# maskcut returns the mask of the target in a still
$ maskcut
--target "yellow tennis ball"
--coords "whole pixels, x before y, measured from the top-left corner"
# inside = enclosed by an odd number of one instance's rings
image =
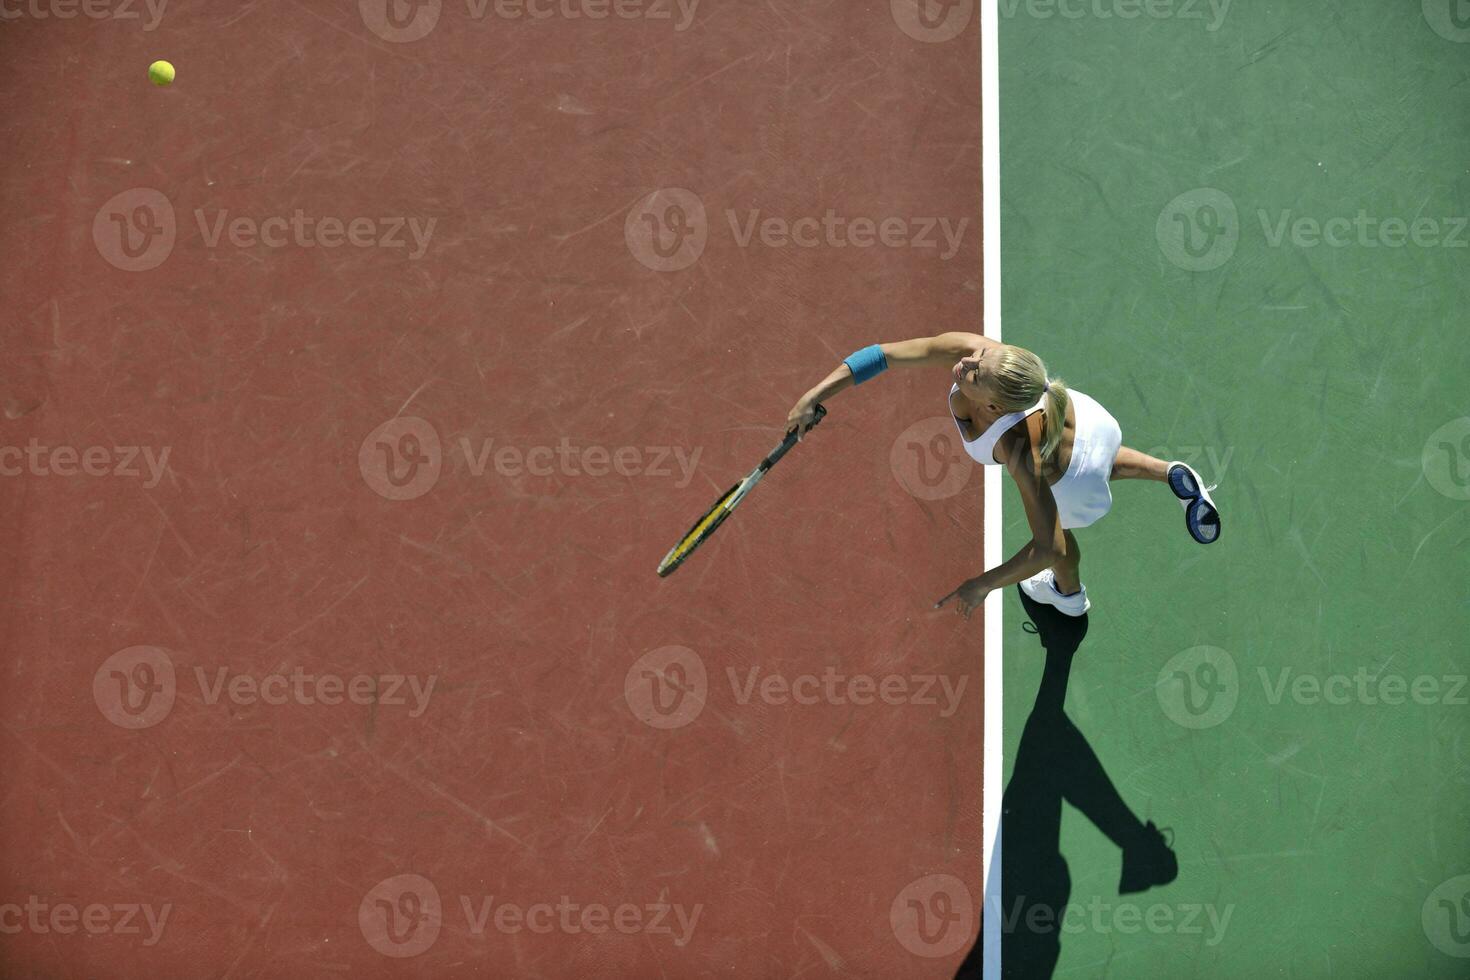
[[[148,72],[150,81],[157,86],[167,86],[173,82],[176,74],[174,66],[168,61],[161,60],[153,62],[149,67]]]

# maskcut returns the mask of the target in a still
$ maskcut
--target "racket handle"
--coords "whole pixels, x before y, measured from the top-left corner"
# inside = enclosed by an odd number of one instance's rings
[[[813,409],[813,418],[806,431],[810,431],[817,426],[828,413],[824,405],[817,403]],[[796,439],[798,430],[793,430],[789,437]]]
[[[759,468],[762,472],[768,470],[773,466],[795,445],[799,437],[799,429],[792,429],[785,437],[781,444],[776,447],[761,463]],[[828,413],[825,407],[819,403],[814,408],[812,424],[806,428],[808,432],[818,424]]]

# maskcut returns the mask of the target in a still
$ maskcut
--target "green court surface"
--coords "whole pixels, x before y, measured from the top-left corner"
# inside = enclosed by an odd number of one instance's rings
[[[1002,3],[1000,47],[1004,339],[1039,351],[1053,372],[1100,400],[1122,423],[1125,445],[1190,462],[1219,486],[1224,538],[1206,549],[1188,539],[1180,508],[1162,484],[1115,483],[1112,515],[1079,534],[1093,613],[1067,689],[1066,710],[1121,797],[1139,818],[1173,829],[1179,879],[1137,895],[1118,896],[1120,850],[1076,807],[1063,807],[1058,849],[1069,869],[1055,977],[1470,977],[1470,594],[1470,384],[1470,5],[1409,0],[1194,3]],[[1005,598],[1005,748],[1008,780],[1045,659],[1012,588]],[[1024,921],[1007,924],[1007,975],[1026,974]],[[1027,537],[1018,496],[1006,486],[1006,554]]]

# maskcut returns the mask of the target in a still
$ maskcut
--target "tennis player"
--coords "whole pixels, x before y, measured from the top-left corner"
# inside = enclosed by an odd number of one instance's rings
[[[1122,445],[1119,424],[1098,401],[1050,376],[1042,360],[1031,351],[970,333],[956,332],[873,346],[855,352],[797,402],[788,415],[787,429],[803,436],[812,423],[816,405],[893,367],[950,366],[953,380],[948,397],[949,411],[967,453],[981,465],[1006,467],[1019,489],[1033,538],[1010,559],[959,586],[936,604],[937,608],[955,599],[966,618],[991,591],[1018,582],[1027,595],[1070,616],[1083,616],[1091,605],[1080,577],[1080,550],[1073,530],[1097,523],[1112,507],[1109,480],[1140,479],[1165,483],[1184,507],[1187,530],[1197,543],[1210,544],[1221,536],[1220,514],[1199,474],[1185,463],[1163,461]]]

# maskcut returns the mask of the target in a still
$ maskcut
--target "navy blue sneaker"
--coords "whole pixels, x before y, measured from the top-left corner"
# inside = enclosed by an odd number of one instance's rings
[[[1212,485],[1207,486],[1193,468],[1182,462],[1171,462],[1169,466],[1167,477],[1170,489],[1180,501],[1186,512],[1186,528],[1197,543],[1209,544],[1218,540],[1221,532],[1221,520],[1219,512],[1209,493],[1217,488]]]

